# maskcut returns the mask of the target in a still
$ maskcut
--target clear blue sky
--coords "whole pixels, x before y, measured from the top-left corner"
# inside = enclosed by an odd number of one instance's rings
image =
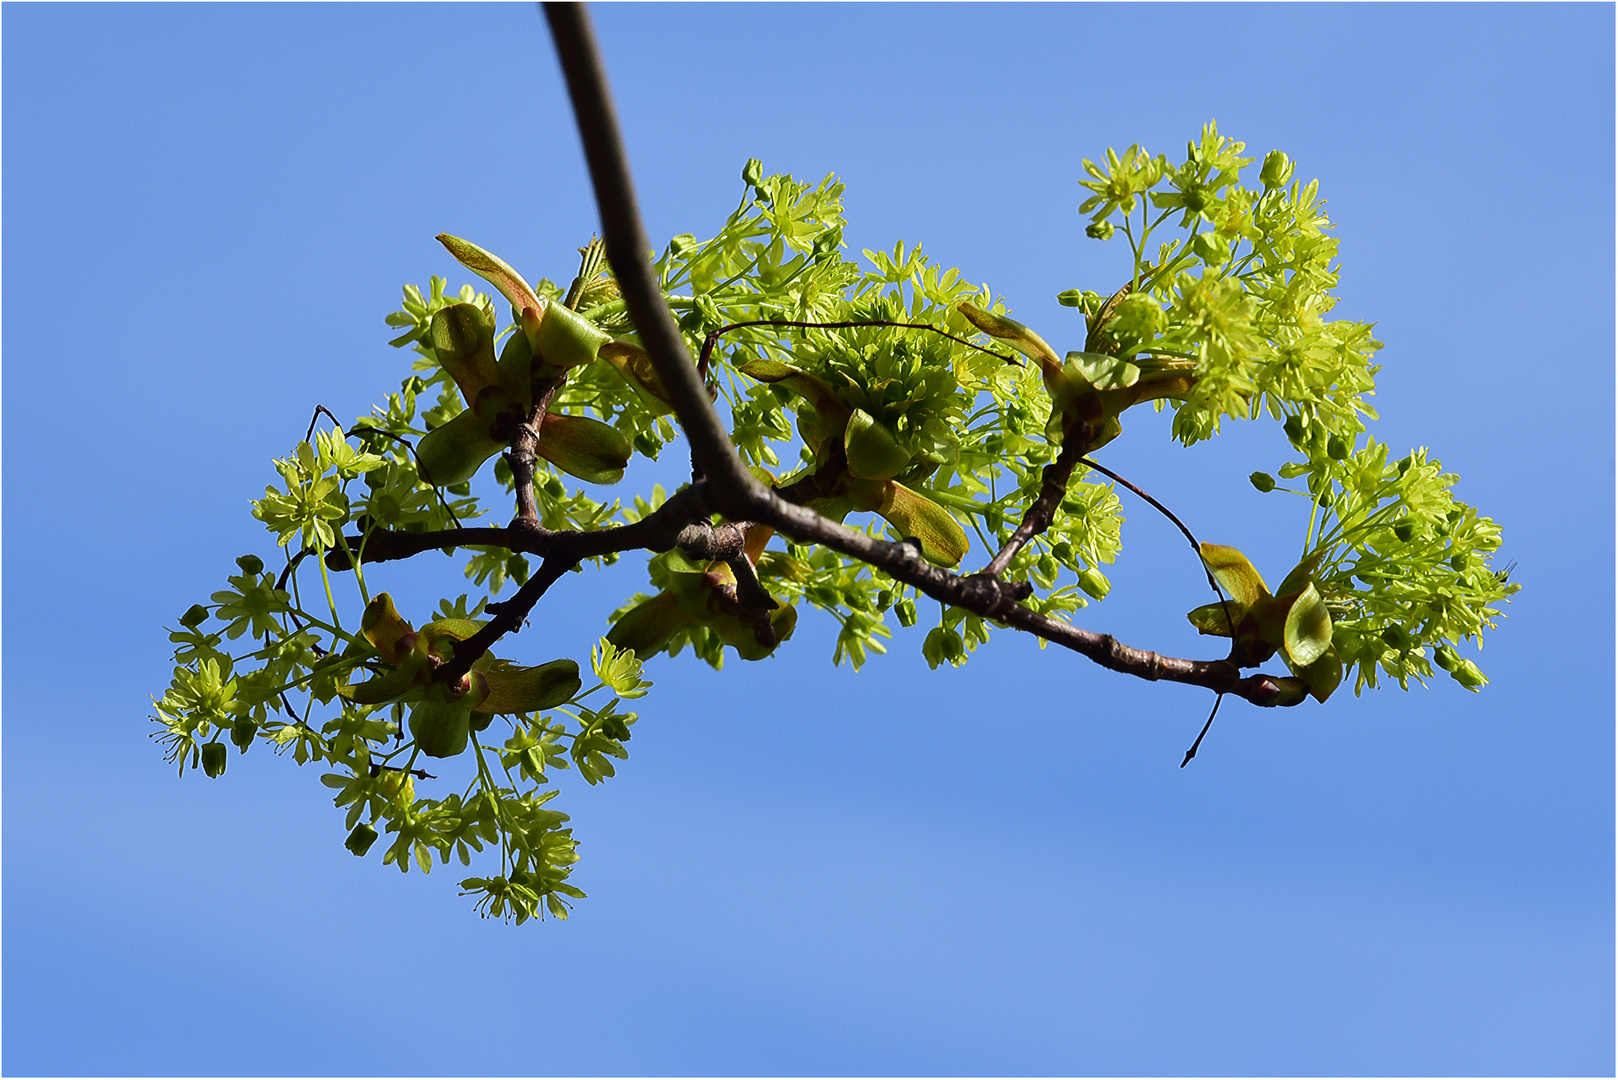
[[[362,413],[404,374],[382,323],[404,282],[457,273],[431,237],[447,230],[494,248],[530,274],[562,278],[597,222],[550,43],[532,6],[5,6],[4,29],[4,1071],[18,1073],[1612,1073],[1614,1069],[1613,412],[1614,9],[1609,6],[608,6],[596,12],[652,237],[713,229],[736,200],[741,163],[846,180],[851,250],[908,241],[993,287],[1061,349],[1081,332],[1056,292],[1115,283],[1120,250],[1082,237],[1080,159],[1134,142],[1175,154],[1209,117],[1256,152],[1284,148],[1323,186],[1342,239],[1342,315],[1375,321],[1385,345],[1375,433],[1399,449],[1424,444],[1463,478],[1459,493],[1501,522],[1523,591],[1480,659],[1494,682],[1476,697],[1450,682],[1274,712],[1229,702],[1192,768],[1176,768],[1209,705],[1204,693],[1128,680],[1005,633],[963,670],[928,673],[914,632],[859,674],[830,667],[830,623],[810,616],[776,659],[715,674],[685,658],[656,661],[627,765],[602,789],[560,777],[585,858],[574,879],[591,894],[570,921],[514,928],[476,919],[445,870],[405,877],[342,850],[343,826],[316,774],[256,748],[219,780],[175,777],[148,738],[149,698],[169,677],[164,625],[220,585],[236,554],[273,548],[246,510],[320,402],[344,418]],[[1112,460],[1201,531],[1279,565],[1302,529],[1243,479],[1286,459],[1279,430],[1258,424],[1187,452],[1148,417]],[[1131,505],[1113,596],[1081,620],[1138,645],[1202,655],[1181,613],[1203,600],[1178,538],[1139,504]],[[638,570],[569,579],[523,635],[534,656],[583,655]],[[465,587],[446,559],[398,580],[435,597]]]

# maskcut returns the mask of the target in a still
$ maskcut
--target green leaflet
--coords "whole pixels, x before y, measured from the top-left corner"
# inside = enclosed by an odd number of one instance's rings
[[[909,463],[912,455],[903,448],[890,430],[863,410],[855,409],[851,414],[845,429],[844,441],[849,473],[856,477],[870,479],[888,479],[901,473]]]
[[[362,632],[383,659],[398,666],[414,644],[414,632],[411,624],[399,615],[389,593],[383,592],[374,597],[367,606],[362,616],[361,627]]]
[[[472,709],[480,713],[514,713],[533,712],[556,707],[572,698],[582,686],[577,662],[569,659],[561,659],[536,667],[495,669],[478,674],[487,683],[488,695]]]
[[[1023,324],[1007,317],[986,311],[969,302],[961,302],[957,308],[976,328],[994,338],[1007,341],[1012,347],[1027,357],[1040,363],[1045,371],[1060,370],[1062,362],[1056,353],[1040,336]]]
[[[463,265],[495,286],[519,312],[529,308],[538,313],[546,306],[516,271],[501,259],[470,242],[445,233],[436,238]]]
[[[1141,369],[1135,364],[1119,357],[1098,353],[1070,351],[1061,370],[1071,379],[1076,377],[1085,381],[1089,386],[1102,391],[1123,389],[1134,385],[1141,379]]]
[[[435,758],[455,757],[466,749],[470,731],[471,707],[460,701],[443,702],[427,700],[416,704],[410,713],[409,726],[411,734],[422,753]]]
[[[338,688],[338,694],[346,700],[365,705],[378,704],[400,698],[413,686],[420,669],[414,666],[400,667],[358,685],[346,685]]]
[[[1229,600],[1219,603],[1204,605],[1193,610],[1187,614],[1187,618],[1201,634],[1213,636],[1231,637],[1247,612],[1247,608],[1237,600]]]
[[[542,359],[553,368],[562,369],[586,365],[597,359],[598,352],[611,338],[591,321],[560,304],[548,304],[530,342]],[[529,325],[525,323],[525,334],[529,333]]]
[[[1201,543],[1200,550],[1203,560],[1220,585],[1246,608],[1252,608],[1262,599],[1270,595],[1264,581],[1250,562],[1239,550],[1229,546],[1206,543]]]
[[[508,445],[490,436],[488,423],[469,408],[429,433],[417,443],[416,454],[419,474],[424,482],[438,486],[458,484],[470,479],[487,459]]]
[[[962,527],[945,508],[893,480],[856,480],[849,485],[847,496],[856,508],[875,512],[895,526],[904,537],[918,540],[921,544],[923,557],[936,565],[947,567],[957,565],[969,550],[969,543]]]
[[[631,455],[631,447],[627,439],[612,427],[587,417],[556,414],[547,414],[542,424],[537,449],[538,454],[573,476],[591,483],[614,484],[621,480]]]
[[[762,358],[753,358],[739,368],[742,373],[760,381],[772,383],[783,383],[806,400],[820,417],[823,436],[840,430],[849,415],[849,408],[824,381],[789,365]]]
[[[648,356],[640,346],[627,341],[610,341],[601,346],[598,355],[617,371],[628,383],[640,399],[658,415],[666,415],[673,412],[668,396]]]
[[[606,640],[618,648],[632,650],[639,657],[649,657],[665,649],[672,638],[689,621],[676,597],[667,590],[636,606],[617,620],[606,635]]]
[[[484,312],[472,304],[460,303],[442,309],[435,313],[429,326],[428,339],[440,364],[456,383],[469,406],[485,388],[503,385],[504,379],[496,361],[493,346],[493,328],[486,321]]]
[[[1294,668],[1307,686],[1310,694],[1319,702],[1324,703],[1342,681],[1344,667],[1340,657],[1334,648],[1328,648],[1319,658],[1307,666]]]
[[[1286,617],[1283,640],[1288,657],[1300,668],[1307,668],[1323,655],[1331,645],[1332,631],[1331,618],[1319,593],[1311,581],[1292,603]]]

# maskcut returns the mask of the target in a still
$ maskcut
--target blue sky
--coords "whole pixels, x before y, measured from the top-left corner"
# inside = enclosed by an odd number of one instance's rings
[[[246,510],[321,403],[344,418],[363,413],[405,373],[382,322],[404,282],[459,274],[431,237],[442,230],[478,240],[532,274],[563,278],[597,221],[548,37],[531,6],[5,6],[4,11],[4,481],[4,1070],[9,1073],[1328,1073],[1611,1073],[1613,1069],[1613,9],[1608,6],[605,6],[595,11],[652,237],[713,230],[736,200],[741,164],[846,180],[850,251],[907,241],[992,287],[1061,350],[1082,331],[1055,293],[1114,283],[1123,250],[1082,237],[1080,160],[1134,142],[1174,155],[1210,117],[1258,153],[1279,146],[1321,182],[1342,242],[1342,316],[1375,321],[1384,343],[1374,433],[1397,449],[1425,445],[1463,480],[1458,493],[1500,522],[1523,589],[1480,659],[1493,683],[1475,696],[1449,682],[1273,712],[1229,702],[1193,767],[1176,769],[1208,706],[1205,693],[1129,680],[1004,633],[962,670],[927,671],[916,631],[858,674],[830,666],[831,625],[811,616],[775,659],[714,674],[687,657],[655,660],[628,764],[600,789],[560,777],[584,859],[574,879],[591,894],[569,921],[515,928],[476,919],[447,872],[404,876],[350,856],[318,773],[255,749],[219,780],[174,776],[148,738],[149,699],[169,678],[165,625],[223,583],[236,555],[274,545]],[[1243,478],[1287,459],[1279,429],[1256,423],[1189,451],[1146,417],[1109,454],[1202,534],[1279,565],[1303,524]],[[1204,599],[1182,543],[1162,520],[1126,500],[1125,548],[1110,597],[1080,620],[1145,648],[1203,654],[1181,613]],[[608,612],[644,580],[629,567],[567,580],[523,637],[536,656],[584,655]],[[396,576],[424,600],[466,588],[443,560]]]

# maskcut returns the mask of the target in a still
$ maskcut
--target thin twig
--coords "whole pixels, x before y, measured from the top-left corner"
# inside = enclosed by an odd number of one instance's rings
[[[316,404],[304,441],[308,442],[312,436],[319,416],[323,413],[328,417],[341,434],[344,430],[342,425],[332,413],[325,406]]]
[[[996,357],[1008,363],[1018,363],[1014,358],[948,333],[930,324],[900,322],[885,320],[854,320],[831,322],[818,322],[772,319],[761,319],[731,323],[709,333],[705,338],[700,352],[697,369],[699,376],[706,382],[712,350],[721,336],[732,330],[758,326],[775,326],[808,329],[830,329],[872,327],[890,327],[928,330],[955,342]]]
[[[1225,694],[1217,694],[1213,708],[1205,724],[1194,742],[1187,752],[1179,767],[1183,768],[1194,758],[1216,715]]]

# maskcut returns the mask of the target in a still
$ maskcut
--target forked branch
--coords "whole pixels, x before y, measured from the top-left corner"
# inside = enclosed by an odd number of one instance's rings
[[[365,549],[365,561],[383,561],[441,547],[486,543],[543,556],[541,568],[474,638],[467,640],[438,675],[458,679],[499,637],[517,628],[552,582],[584,558],[637,548],[662,551],[679,544],[682,530],[718,513],[731,522],[764,524],[799,542],[817,544],[867,564],[930,597],[1067,647],[1110,669],[1147,679],[1181,682],[1239,696],[1260,705],[1273,704],[1282,692],[1273,677],[1245,676],[1231,659],[1200,661],[1166,657],[1039,614],[1018,602],[1027,595],[1027,585],[997,580],[1022,544],[1047,526],[1086,441],[1078,438],[1047,470],[1042,490],[1012,540],[990,565],[991,573],[960,576],[926,562],[915,543],[893,543],[844,527],[762,485],[745,467],[713,405],[645,255],[650,248],[641,222],[608,86],[587,12],[581,4],[548,3],[544,6],[572,100],[601,215],[606,251],[627,308],[704,479],[684,489],[652,515],[631,525],[589,532],[548,532],[524,512],[506,529],[468,529],[430,534],[372,533]],[[738,602],[762,609],[761,590],[745,557],[719,556],[736,568]],[[717,529],[703,543],[723,543]],[[334,552],[327,565],[334,566],[347,560]],[[688,532],[685,539],[695,547],[700,537]]]

